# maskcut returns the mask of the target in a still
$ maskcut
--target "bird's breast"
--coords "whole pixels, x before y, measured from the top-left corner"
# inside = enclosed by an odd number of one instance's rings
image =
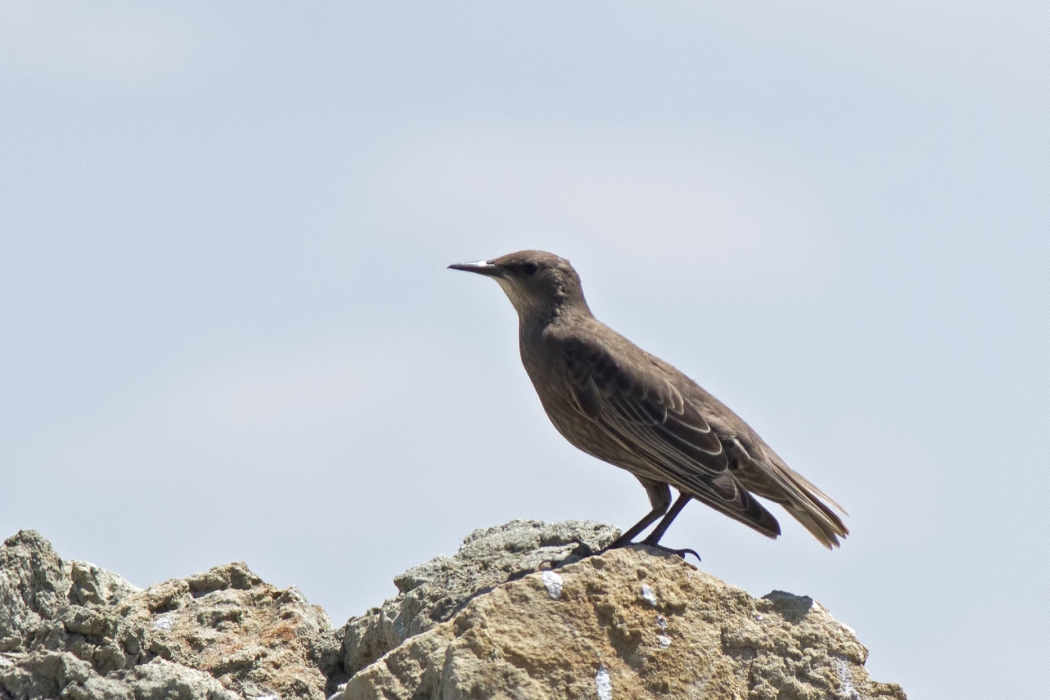
[[[612,439],[608,432],[599,421],[588,416],[578,405],[564,355],[546,344],[540,338],[528,343],[523,336],[520,349],[522,361],[544,409],[555,428],[566,440],[579,449],[602,460],[637,473],[642,469],[635,456]]]

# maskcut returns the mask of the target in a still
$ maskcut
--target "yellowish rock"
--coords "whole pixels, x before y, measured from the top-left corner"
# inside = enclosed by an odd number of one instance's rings
[[[463,699],[688,698],[754,700],[905,699],[899,685],[873,682],[864,667],[867,652],[851,631],[809,598],[776,592],[759,600],[702,572],[678,558],[642,548],[613,550],[557,569],[561,591],[553,596],[550,572],[536,572],[475,597],[456,616],[410,639],[352,677],[341,694],[344,700],[411,700],[419,698]]]

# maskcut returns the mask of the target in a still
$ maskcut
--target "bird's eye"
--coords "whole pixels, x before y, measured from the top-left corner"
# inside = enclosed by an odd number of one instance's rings
[[[536,263],[530,262],[526,262],[520,267],[523,273],[528,276],[534,275],[538,271],[539,267]]]

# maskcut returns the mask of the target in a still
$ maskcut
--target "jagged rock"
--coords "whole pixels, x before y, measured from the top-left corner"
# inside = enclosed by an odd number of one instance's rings
[[[682,698],[770,700],[905,699],[898,685],[872,682],[863,665],[868,653],[849,630],[811,599],[777,592],[759,600],[698,570],[676,557],[652,550],[633,548],[615,550],[549,571],[535,572],[472,599],[453,618],[413,637],[352,678],[342,691],[341,700],[440,698],[603,698]]]
[[[352,620],[344,627],[344,665],[349,672],[354,673],[375,661],[410,637],[420,634],[449,619],[474,597],[512,579],[534,571],[547,564],[576,560],[580,546],[597,552],[619,536],[619,529],[593,521],[569,521],[550,525],[530,520],[515,520],[500,526],[477,530],[466,538],[458,553],[451,558],[440,556],[407,571],[394,579],[400,595]]]
[[[60,697],[64,700],[239,700],[240,696],[228,690],[218,681],[206,673],[157,658],[148,663],[102,677],[92,669],[91,665],[68,652],[46,651],[24,655],[0,674],[1,693],[6,692],[10,697],[31,699]]]
[[[93,630],[85,626],[97,606],[114,604],[139,590],[120,577],[87,563],[73,561],[63,562],[54,551],[49,542],[34,531],[22,531],[4,542],[0,550],[0,652],[15,651],[35,645],[53,649],[65,635],[64,624],[68,624],[74,633],[90,634]]]
[[[169,581],[146,590],[132,612],[150,631],[147,650],[162,658],[208,673],[227,687],[246,697],[273,695],[283,698],[323,698],[328,679],[326,672],[338,663],[339,643],[326,614],[319,607],[310,605],[295,588],[280,590],[263,582],[244,565],[237,563],[214,568],[206,573]]]
[[[118,576],[87,563],[62,560],[36,532],[22,531],[0,546],[0,700],[234,700],[321,699],[335,690],[339,700],[454,700],[496,698],[703,698],[707,700],[905,700],[899,685],[873,682],[863,667],[867,653],[851,631],[810,598],[775,591],[759,600],[698,570],[674,556],[641,547],[582,557],[612,541],[619,531],[598,523],[517,521],[472,533],[454,557],[439,557],[396,578],[399,595],[335,631],[320,608],[309,605],[296,589],[280,590],[260,580],[243,564],[230,564],[140,590]]]
[[[321,608],[309,605],[296,589],[280,590],[263,582],[243,564],[229,564],[183,579],[173,579],[141,591],[113,573],[83,562],[63,562],[39,534],[25,530],[4,542],[0,557],[0,698],[151,699],[219,700],[266,697],[322,699],[340,678],[341,639]]]

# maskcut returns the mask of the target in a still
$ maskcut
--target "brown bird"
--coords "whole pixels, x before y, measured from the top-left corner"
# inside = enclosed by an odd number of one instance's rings
[[[653,510],[609,546],[625,546],[660,517],[664,517],[642,543],[656,547],[669,525],[691,498],[702,502],[773,539],[781,533],[778,521],[754,496],[780,504],[827,548],[836,547],[849,530],[830,506],[845,511],[809,481],[791,469],[740,417],[676,368],[645,351],[593,317],[584,297],[579,276],[567,260],[547,252],[526,250],[490,260],[450,265],[451,269],[475,272],[497,280],[519,315],[519,345],[522,362],[553,425],[570,443],[587,453],[632,473],[645,487]],[[672,506],[670,486],[680,494]]]

